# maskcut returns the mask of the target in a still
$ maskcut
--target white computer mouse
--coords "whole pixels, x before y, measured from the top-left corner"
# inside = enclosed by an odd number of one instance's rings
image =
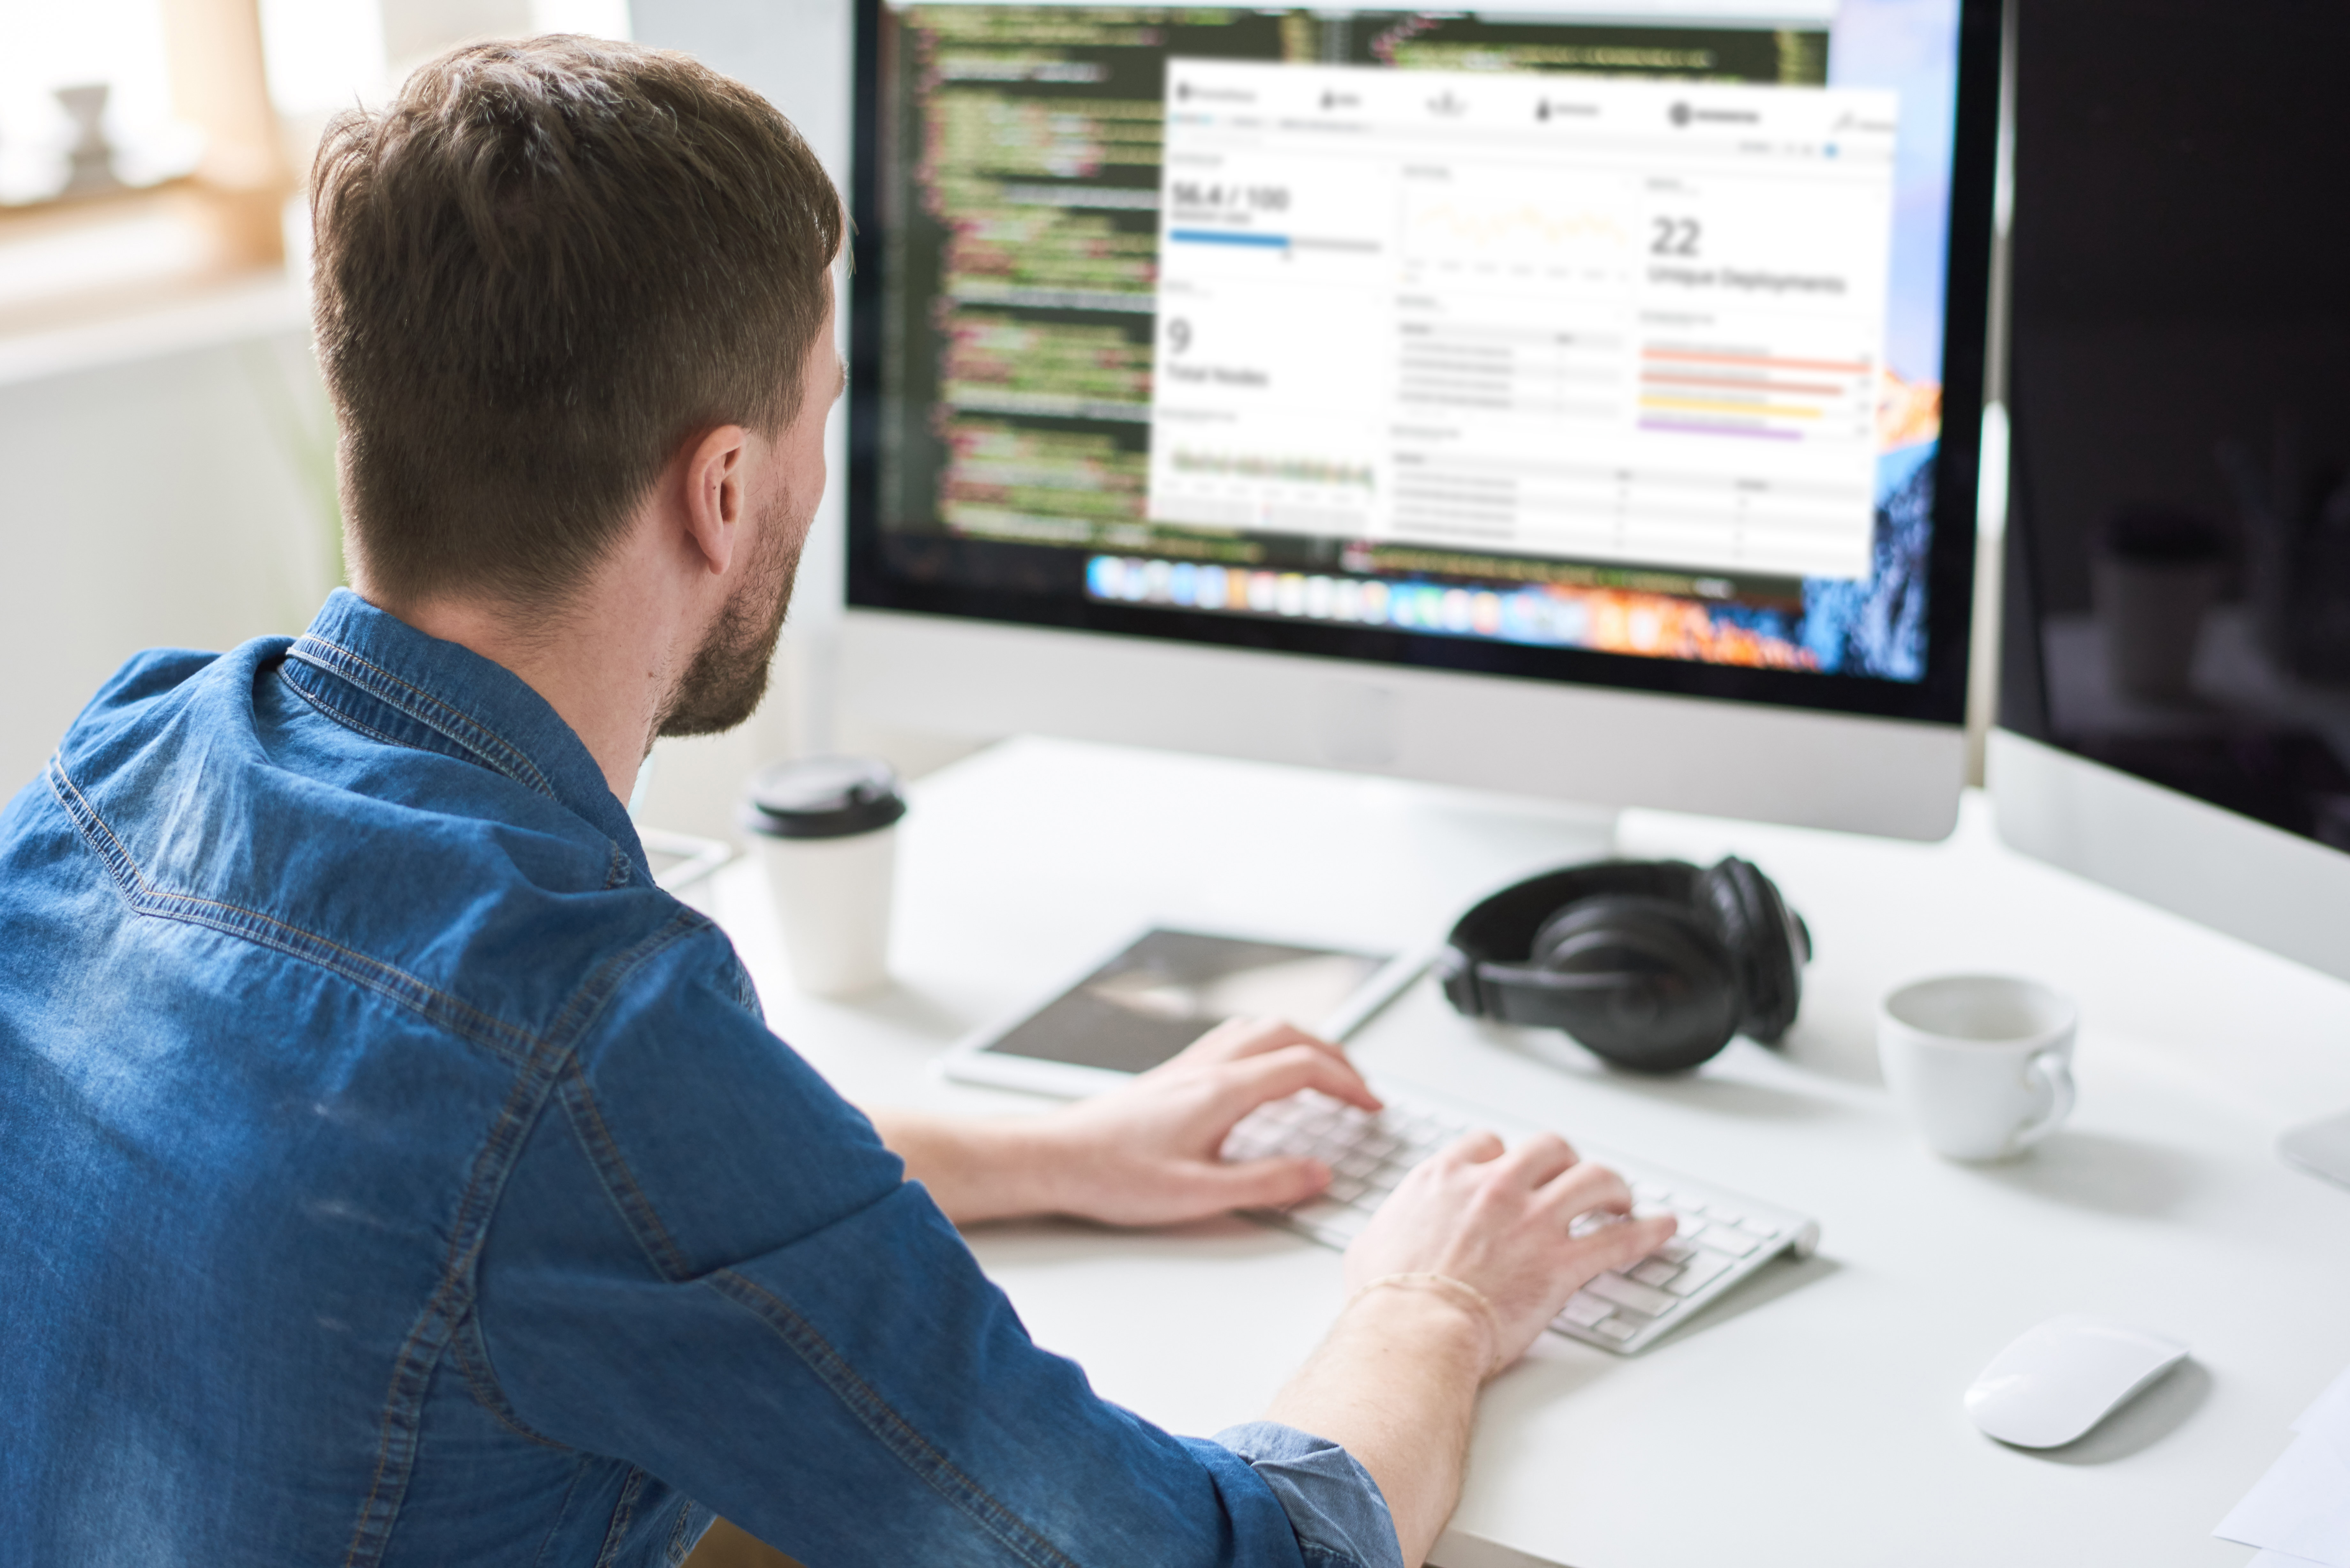
[[[2027,1331],[1998,1354],[1973,1380],[1963,1399],[1968,1413],[1981,1430],[2004,1442],[2026,1448],[2052,1448],[2074,1441],[2183,1359],[2189,1352],[2185,1344],[2151,1331],[2082,1314],[2055,1317]]]

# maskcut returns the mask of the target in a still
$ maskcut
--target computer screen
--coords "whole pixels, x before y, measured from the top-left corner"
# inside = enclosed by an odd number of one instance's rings
[[[2221,5],[2211,0],[2075,0],[2027,16],[2019,37],[2012,400],[2017,461],[2002,723],[2036,741],[2314,842],[2350,851],[2350,209],[2330,192],[2350,166],[2350,126],[2335,98],[2350,13],[2267,0]]]
[[[1592,8],[1533,0],[1460,12],[867,1],[858,39],[847,602],[854,606],[1952,722],[1964,701],[1997,15],[1958,0],[1628,0]]]

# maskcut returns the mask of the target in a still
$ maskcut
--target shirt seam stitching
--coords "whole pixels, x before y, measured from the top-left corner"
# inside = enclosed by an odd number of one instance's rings
[[[553,796],[554,789],[525,751],[478,717],[370,660],[356,651],[313,633],[307,633],[288,649],[289,655],[368,689],[367,685],[356,672],[334,669],[332,663],[304,652],[303,644],[311,642],[343,657],[368,672],[409,691],[423,701],[454,715],[452,722],[475,729],[490,743],[510,753],[511,766],[503,766],[470,738],[455,732],[400,701],[390,691],[370,691],[374,695],[473,752],[501,771]],[[526,780],[520,777],[521,771],[531,775]]]
[[[479,1339],[478,1307],[470,1303],[466,1315],[452,1331],[451,1350],[460,1373],[477,1403],[494,1419],[528,1441],[567,1453],[577,1451],[569,1446],[535,1431],[512,1409],[486,1364],[486,1345],[478,1360],[470,1351],[467,1325],[472,1324],[472,1339]]]
[[[432,1372],[449,1345],[446,1331],[421,1362],[413,1357],[435,1321],[452,1326],[473,1302],[463,1285],[495,1218],[506,1177],[558,1083],[562,1065],[578,1038],[582,1037],[629,971],[705,922],[681,906],[671,919],[631,947],[608,957],[570,999],[546,1037],[493,1017],[400,969],[301,928],[233,903],[158,889],[149,881],[127,846],[72,779],[60,756],[51,756],[50,791],[77,826],[78,837],[107,868],[125,903],[141,916],[182,920],[278,952],[332,972],[521,1068],[475,1158],[475,1169],[460,1199],[443,1273],[395,1355],[375,1466],[344,1561],[345,1567],[379,1557],[398,1513],[397,1498],[376,1518],[387,1469],[392,1468],[404,1407],[411,1441],[421,1436],[414,1418]],[[469,1019],[520,1039],[530,1048],[517,1054],[471,1028]],[[421,995],[408,995],[381,978],[392,976]],[[326,951],[308,950],[294,937]],[[171,902],[186,909],[151,908]]]
[[[496,1198],[484,1196],[485,1185],[503,1190],[504,1175],[524,1140],[519,1130],[532,1125],[544,1104],[551,1074],[534,1075],[525,1068],[515,1078],[473,1163],[474,1168],[458,1203],[441,1277],[394,1356],[391,1384],[384,1404],[377,1459],[367,1495],[361,1501],[343,1563],[348,1568],[362,1561],[380,1561],[403,1501],[412,1453],[396,1461],[401,1475],[393,1496],[382,1501],[387,1470],[395,1468],[394,1452],[401,1446],[399,1417],[407,1412],[406,1436],[411,1445],[421,1439],[421,1410],[430,1379],[472,1298],[462,1286],[496,1211]],[[447,1323],[448,1330],[420,1359],[421,1343],[435,1321]],[[535,1099],[531,1115],[516,1116],[517,1100]]]
[[[545,1568],[550,1551],[563,1535],[566,1524],[570,1518],[574,1501],[591,1466],[598,1462],[598,1457],[575,1450],[576,1461],[571,1467],[562,1502],[550,1521],[531,1562],[530,1568]]]
[[[648,1478],[646,1471],[639,1467],[631,1466],[607,1526],[606,1532],[593,1568],[612,1568],[632,1522],[637,1503]]]
[[[198,925],[275,950],[336,973],[510,1062],[526,1061],[542,1041],[528,1030],[488,1013],[394,965],[348,948],[306,929],[232,902],[161,888],[150,881],[126,846],[67,772],[59,757],[51,758],[52,792],[77,824],[84,841],[109,868],[119,894],[136,914]],[[91,843],[92,833],[104,836],[104,846]]]
[[[276,675],[280,682],[323,718],[385,744],[434,757],[446,754],[379,730],[338,709],[319,696],[309,691],[289,675],[281,664]],[[612,865],[599,891],[610,891],[630,882],[632,867],[619,842],[607,838]]]
[[[279,681],[325,719],[387,745],[435,754],[411,742],[400,739],[367,724],[306,690],[289,675],[282,664],[277,672]]]
[[[576,1054],[565,1064],[564,1082],[558,1088],[569,1125],[608,1198],[656,1271],[669,1282],[679,1282],[690,1277],[690,1261],[660,1220],[610,1131]]]
[[[806,1319],[760,1286],[730,1268],[720,1268],[702,1279],[723,1296],[762,1318],[900,1463],[1012,1552],[1038,1568],[1076,1568],[1076,1563],[1019,1515],[954,1464],[870,1386]],[[575,1054],[564,1065],[567,1081],[560,1092],[573,1129],[613,1205],[656,1271],[669,1282],[686,1282],[690,1263],[618,1147]],[[773,1313],[743,1299],[728,1281],[772,1305]],[[799,1327],[795,1336],[776,1314]]]
[[[579,989],[546,1044],[546,1060],[525,1064],[484,1142],[452,1228],[446,1272],[400,1348],[383,1416],[377,1466],[356,1522],[343,1568],[354,1568],[371,1532],[370,1561],[380,1561],[405,1493],[406,1473],[374,1531],[369,1529],[395,1441],[394,1423],[400,1411],[401,1368],[430,1322],[440,1316],[453,1326],[475,1303],[475,1293],[460,1288],[477,1263],[504,1195],[504,1184],[556,1089],[562,1066],[628,974],[693,928],[690,921],[674,919],[639,942],[607,959]],[[408,1382],[418,1391],[404,1402],[413,1415],[421,1408],[423,1384],[447,1345],[447,1337]],[[528,1115],[511,1114],[525,1088],[531,1089]],[[494,1189],[472,1215],[485,1183]],[[592,996],[583,1011],[578,1002]],[[401,1463],[403,1473],[413,1459]]]
[[[729,1268],[720,1268],[699,1282],[764,1322],[888,1451],[924,1483],[1020,1559],[1038,1568],[1076,1568],[1075,1561],[945,1455],[882,1397],[804,1315],[754,1281]]]
[[[552,798],[561,798],[526,752],[478,717],[371,661],[357,652],[313,633],[307,633],[288,649],[287,655],[353,683],[467,750],[494,770]],[[453,717],[443,721],[400,697],[400,692],[382,689],[380,683],[389,683]],[[315,645],[359,667],[355,670],[338,668],[338,662],[310,651],[306,645]]]
[[[698,1541],[702,1532],[694,1531],[689,1539],[689,1531],[698,1509],[702,1506],[691,1499],[684,1499],[672,1525],[669,1545],[665,1552],[664,1568],[676,1568],[683,1562]]]

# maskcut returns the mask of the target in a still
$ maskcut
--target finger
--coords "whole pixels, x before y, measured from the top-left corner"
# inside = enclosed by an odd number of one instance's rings
[[[1573,1147],[1556,1134],[1544,1132],[1532,1137],[1502,1158],[1497,1166],[1512,1179],[1530,1189],[1541,1189],[1576,1166],[1579,1158]]]
[[[1194,1064],[1216,1063],[1232,1059],[1246,1052],[1256,1038],[1265,1031],[1266,1021],[1252,1017],[1234,1017],[1220,1023],[1201,1035],[1170,1061]]]
[[[1234,1021],[1250,1026],[1240,1033],[1231,1059],[1243,1059],[1249,1056],[1267,1054],[1296,1045],[1305,1045],[1326,1053],[1341,1061],[1347,1060],[1342,1046],[1308,1033],[1279,1019],[1255,1018]]]
[[[1506,1147],[1498,1135],[1489,1130],[1480,1130],[1467,1135],[1438,1152],[1434,1158],[1458,1164],[1483,1164],[1503,1156]]]
[[[1621,1176],[1607,1167],[1586,1162],[1572,1166],[1544,1187],[1537,1195],[1540,1204],[1569,1220],[1596,1210],[1628,1213],[1634,1202],[1630,1189]]]
[[[1594,1273],[1622,1270],[1652,1253],[1670,1239],[1676,1225],[1674,1217],[1669,1214],[1605,1225],[1575,1240],[1579,1263],[1592,1266]]]
[[[1326,1189],[1332,1177],[1327,1166],[1307,1158],[1276,1158],[1208,1166],[1200,1181],[1203,1198],[1218,1210],[1240,1209],[1276,1209],[1305,1200]]]
[[[1236,1121],[1258,1106],[1311,1088],[1373,1113],[1382,1108],[1382,1103],[1369,1089],[1350,1064],[1308,1044],[1294,1044],[1272,1054],[1246,1058],[1222,1067],[1224,1079],[1218,1096],[1220,1106]]]
[[[1239,1017],[1225,1021],[1195,1041],[1180,1055],[1203,1062],[1236,1061],[1267,1054],[1298,1044],[1309,1045],[1344,1060],[1342,1049],[1275,1018]]]

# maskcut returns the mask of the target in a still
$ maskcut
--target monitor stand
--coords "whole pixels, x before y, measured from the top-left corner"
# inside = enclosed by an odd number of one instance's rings
[[[2280,1137],[2278,1151],[2289,1164],[2350,1189],[2350,1110],[2333,1116],[2291,1128]]]

